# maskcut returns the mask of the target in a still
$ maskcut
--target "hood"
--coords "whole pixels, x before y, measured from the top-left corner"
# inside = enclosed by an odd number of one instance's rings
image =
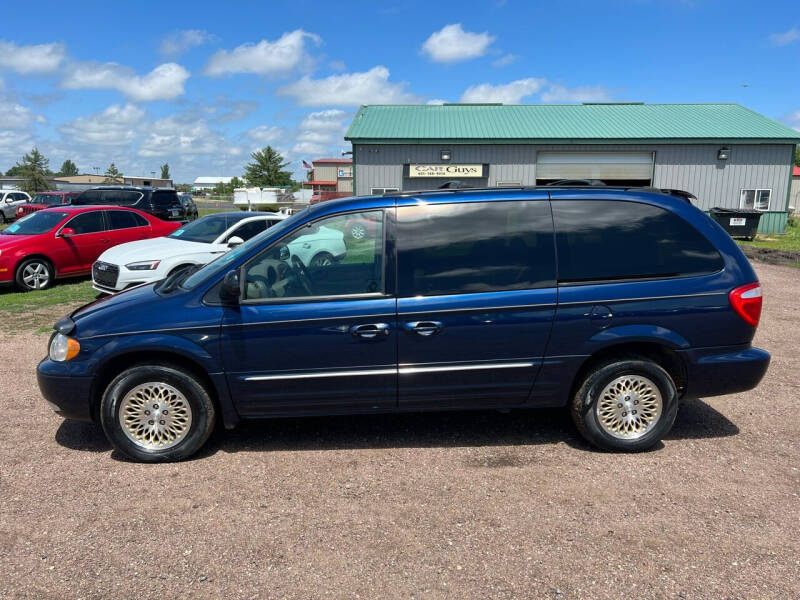
[[[0,235],[0,249],[14,246],[18,244],[24,243],[40,236],[36,235]]]
[[[199,242],[194,242],[165,237],[159,237],[120,244],[105,251],[98,260],[112,264],[123,265],[133,262],[149,260],[162,260],[169,258],[200,253],[206,253],[216,250],[218,245]]]

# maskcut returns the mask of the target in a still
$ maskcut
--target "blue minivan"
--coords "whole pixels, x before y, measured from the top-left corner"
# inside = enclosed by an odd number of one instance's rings
[[[113,447],[139,461],[179,460],[190,456],[204,444],[218,422],[231,429],[242,420],[269,417],[442,410],[568,407],[580,433],[593,445],[607,450],[638,451],[652,447],[672,428],[680,400],[739,392],[756,387],[769,365],[769,353],[751,346],[761,311],[761,289],[750,263],[725,231],[687,200],[686,194],[668,190],[570,186],[482,190],[445,190],[350,198],[318,204],[287,219],[194,272],[188,271],[90,303],[57,322],[47,357],[37,366],[41,394],[62,417],[100,422]],[[312,240],[343,239],[347,250],[342,256],[309,256]],[[347,236],[354,222],[365,224],[363,237]]]

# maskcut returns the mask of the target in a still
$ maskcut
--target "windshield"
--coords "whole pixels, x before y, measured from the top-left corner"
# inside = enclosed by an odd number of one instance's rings
[[[46,233],[55,227],[60,221],[66,217],[70,213],[57,211],[40,211],[31,214],[19,220],[2,231],[2,235],[36,235]]]
[[[61,204],[61,195],[45,194],[37,194],[29,202],[36,204],[53,205]]]
[[[219,237],[224,232],[235,223],[252,215],[247,213],[239,214],[226,214],[210,215],[191,222],[171,233],[168,237],[194,242],[211,243]]]
[[[199,269],[180,284],[180,288],[188,290],[192,289],[204,281],[221,273],[241,256],[247,253],[253,248],[260,246],[265,237],[270,236],[276,233],[281,234],[290,228],[307,213],[308,207],[253,237]]]

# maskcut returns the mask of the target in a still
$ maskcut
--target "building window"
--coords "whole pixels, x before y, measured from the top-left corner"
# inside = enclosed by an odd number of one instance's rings
[[[379,195],[392,192],[398,192],[399,190],[398,188],[392,187],[390,188],[371,188],[371,192],[369,192],[373,195]]]
[[[740,193],[740,208],[747,209],[753,209],[761,211],[768,211],[770,207],[771,189],[742,189]]]
[[[521,187],[521,182],[519,181],[498,181],[495,187],[502,188]]]

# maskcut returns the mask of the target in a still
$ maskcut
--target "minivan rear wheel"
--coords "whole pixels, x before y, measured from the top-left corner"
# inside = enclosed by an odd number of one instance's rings
[[[189,457],[202,447],[212,433],[216,419],[215,409],[207,388],[191,374],[177,367],[155,364],[140,364],[123,371],[108,386],[102,400],[100,413],[102,426],[109,440],[115,448],[134,460],[145,462],[161,462],[182,460]]]
[[[678,396],[676,387],[670,375],[659,365],[649,360],[637,357],[611,360],[601,363],[590,369],[572,400],[571,411],[572,417],[579,431],[586,440],[601,449],[633,452],[649,449],[659,442],[670,430],[676,417],[678,406]]]

